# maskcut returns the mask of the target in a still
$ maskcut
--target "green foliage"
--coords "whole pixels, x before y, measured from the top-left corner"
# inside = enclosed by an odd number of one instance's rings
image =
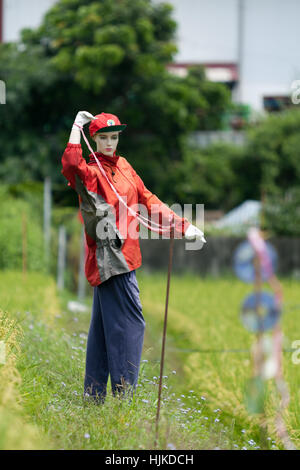
[[[0,304],[7,304],[11,325],[17,319],[22,326],[24,337],[18,346],[20,350],[14,366],[18,373],[12,370],[2,377],[7,400],[1,410],[1,428],[6,425],[15,441],[6,441],[6,448],[61,449],[153,449],[158,386],[160,345],[165,292],[165,276],[139,273],[139,283],[144,312],[149,321],[146,330],[146,340],[139,378],[139,386],[131,402],[112,398],[109,384],[107,399],[102,407],[82,400],[86,344],[92,297],[87,298],[89,311],[74,313],[67,310],[67,301],[73,298],[67,291],[62,292],[60,305],[53,278],[32,272],[23,282],[22,273],[12,272],[0,272],[0,282],[8,288],[0,291]],[[257,449],[260,444],[259,422],[256,416],[249,416],[243,404],[243,392],[246,381],[251,375],[250,347],[254,337],[237,321],[237,299],[244,296],[248,288],[235,279],[211,280],[198,279],[194,276],[174,276],[169,310],[170,316],[163,382],[158,449],[222,449]],[[284,419],[294,443],[299,449],[299,411],[298,400],[299,368],[293,364],[289,352],[283,356],[285,378],[290,390],[291,400]],[[266,446],[271,449],[284,447],[276,436],[273,424],[279,399],[274,388],[268,387],[266,408],[269,439]],[[293,308],[283,319],[283,330],[289,345],[297,335],[295,325],[297,310]],[[286,280],[283,285],[291,304],[297,303],[298,283]],[[23,418],[17,421],[14,412],[17,402],[21,404],[17,414]],[[229,349],[231,353],[219,353],[223,349]],[[14,387],[15,378],[19,378],[18,387]],[[242,349],[234,354],[232,348]]]
[[[205,204],[205,208],[209,209],[217,207],[224,210],[228,210],[240,202],[246,195],[245,189],[241,183],[239,170],[244,160],[244,148],[224,143],[217,143],[203,149],[186,147],[182,162],[176,162],[172,167],[169,173],[169,177],[180,199],[186,202],[194,204],[200,203]]]
[[[244,171],[249,181],[255,188],[259,199],[262,195],[265,199],[264,224],[266,229],[275,234],[296,236],[300,234],[300,224],[299,211],[300,195],[299,191],[300,179],[300,140],[299,136],[300,112],[297,108],[288,111],[271,115],[249,131],[248,141],[245,154]]]
[[[63,119],[54,115],[53,104],[54,88],[55,90],[57,115],[60,116],[64,105],[62,98],[63,94],[62,88],[58,86],[57,73],[43,54],[43,49],[41,45],[35,45],[31,47],[21,47],[17,44],[1,44],[0,49],[1,79],[5,80],[7,93],[7,105],[0,107],[0,121],[2,150],[0,160],[0,179],[8,183],[14,183],[33,179],[40,180],[47,174],[54,176],[57,172],[55,155],[61,152],[61,146],[59,145],[60,129],[56,127],[56,135],[52,135],[54,119],[57,123]]]
[[[1,227],[0,236],[0,269],[17,269],[22,270],[23,262],[23,254],[26,258],[26,266],[29,271],[44,271],[44,257],[43,236],[42,229],[38,215],[29,202],[21,199],[16,199],[9,195],[5,187],[1,187],[0,210],[0,223]]]
[[[270,195],[266,198],[264,212],[264,223],[265,227],[268,231],[278,235],[293,236],[300,236],[300,187],[292,187],[291,189],[285,192],[278,192],[275,194]]]
[[[299,191],[300,179],[300,140],[298,130],[300,126],[300,112],[296,109],[282,113],[268,116],[247,130],[245,146],[241,146],[225,143],[216,143],[204,148],[191,148],[184,139],[181,146],[185,149],[182,160],[174,162],[168,174],[168,182],[166,179],[166,188],[175,188],[169,192],[169,203],[177,194],[180,199],[194,204],[203,202],[208,210],[217,208],[227,211],[248,199],[260,200],[264,198],[265,202],[264,215],[264,227],[273,234],[299,236],[300,232],[300,222],[299,215],[300,195]]]
[[[86,109],[93,113],[110,112],[119,116],[128,126],[121,138],[119,150],[146,180],[146,184],[163,199],[169,194],[167,179],[170,163],[183,160],[182,136],[195,129],[221,127],[221,115],[230,103],[229,91],[222,85],[207,82],[202,69],[193,69],[185,79],[170,74],[165,67],[172,61],[177,50],[174,40],[177,25],[172,17],[172,6],[163,3],[155,4],[148,0],[99,1],[93,0],[59,0],[47,13],[41,26],[35,30],[23,29],[21,44],[9,44],[0,46],[0,70],[8,88],[7,105],[1,108],[0,123],[2,134],[2,155],[0,161],[0,180],[12,183],[29,179],[42,180],[46,174],[52,177],[52,181],[63,184],[65,180],[60,172],[61,164],[60,160],[75,116],[79,110]],[[61,197],[66,191],[66,186],[62,186]]]
[[[221,421],[233,425],[231,437],[235,440],[244,439],[244,443],[239,447],[247,449],[253,440],[260,446],[261,433],[259,428],[261,423],[260,416],[249,414],[244,401],[247,382],[253,374],[251,347],[256,340],[254,335],[244,328],[238,317],[241,303],[249,291],[249,286],[230,275],[217,280],[209,277],[203,279],[191,272],[181,276],[173,276],[171,283],[171,295],[169,303],[168,336],[170,354],[165,355],[170,359],[177,351],[184,375],[183,383],[186,389],[198,390],[200,396],[206,397],[206,404],[213,410],[219,409]],[[281,279],[285,304],[281,323],[284,338],[284,350],[282,361],[284,376],[290,395],[290,404],[282,414],[289,434],[298,449],[300,444],[299,421],[300,416],[298,395],[300,374],[300,368],[292,362],[290,349],[293,341],[298,338],[297,320],[298,314],[299,280]],[[164,289],[165,273],[157,273],[150,276],[140,271],[139,283],[142,303],[151,324],[152,337],[159,347],[158,333],[162,331],[162,315],[165,299]],[[267,380],[265,409],[269,436],[276,440],[277,446],[281,448],[274,425],[280,403],[280,399],[273,380]],[[266,443],[272,448],[275,443],[271,438]],[[257,390],[261,395],[261,390],[258,386]]]
[[[230,93],[228,88],[209,81],[205,79],[205,74],[204,67],[200,66],[194,66],[189,69],[189,73],[186,81],[187,85],[193,89],[198,91],[202,97],[202,104],[195,110],[198,120],[197,129],[206,130],[215,130],[223,128],[223,118],[226,112],[230,110],[232,106]]]
[[[256,126],[249,130],[247,150],[246,158],[249,159],[249,165],[256,173],[256,184],[264,191],[268,193],[274,193],[279,189],[284,191],[288,189],[292,186],[299,186],[300,180],[300,140],[299,136],[300,116],[300,111],[296,109],[281,113],[270,115]]]
[[[50,257],[49,267],[45,266],[44,249],[43,218],[43,183],[30,181],[22,183],[2,185],[0,191],[1,201],[0,206],[1,210],[0,221],[1,226],[0,241],[0,269],[23,269],[23,249],[26,249],[26,270],[31,271],[38,271],[51,273],[55,278],[57,274],[58,240],[59,225],[65,225],[67,240],[67,264],[65,272],[65,285],[71,291],[76,291],[78,284],[79,258],[82,226],[78,217],[79,212],[77,208],[65,206],[60,208],[55,202],[55,197],[58,193],[54,185],[53,192],[54,199],[51,212]]]
[[[53,254],[51,266],[51,273],[56,277],[57,269],[58,239],[58,231],[60,225],[64,225],[66,231],[67,243],[66,263],[66,267],[64,279],[66,288],[76,293],[78,284],[79,263],[82,229],[83,225],[79,221],[78,215],[79,215],[78,209],[71,207],[54,207],[52,211],[52,220],[53,224],[52,237],[51,250]],[[91,288],[87,282],[87,289]]]
[[[256,376],[251,378],[246,382],[244,398],[245,400],[245,405],[247,409],[250,414],[257,414],[264,413],[264,406],[266,398],[266,388],[265,384],[263,380],[260,376]]]
[[[0,365],[0,450],[15,450],[19,449],[26,450],[31,450],[38,447],[47,448],[46,440],[41,436],[40,429],[35,425],[29,424],[23,408],[19,390],[20,382],[20,376],[16,366],[17,361],[20,357],[21,343],[23,336],[23,332],[20,325],[9,313],[5,312],[0,309],[0,336],[1,350],[4,344],[4,358],[2,351]],[[3,298],[3,292],[8,289],[2,289],[2,294],[1,305],[6,301]],[[11,290],[11,297],[15,297],[15,291]],[[9,287],[14,285],[15,278],[13,280]]]

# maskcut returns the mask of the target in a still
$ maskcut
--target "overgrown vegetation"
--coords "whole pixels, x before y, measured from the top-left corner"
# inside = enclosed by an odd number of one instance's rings
[[[121,401],[108,394],[105,404],[100,406],[82,401],[86,341],[90,316],[91,298],[86,299],[89,306],[88,312],[72,313],[66,308],[71,296],[66,290],[58,297],[53,279],[33,272],[24,279],[21,273],[13,272],[0,273],[0,281],[9,287],[0,293],[0,304],[5,312],[11,337],[16,345],[14,361],[0,366],[1,381],[0,410],[5,410],[5,425],[2,429],[2,448],[101,449],[151,449],[154,445],[162,323],[165,291],[162,287],[165,281],[160,274],[149,276],[137,271],[144,314],[147,324],[146,335],[138,389],[132,401]],[[251,335],[243,330],[237,317],[239,298],[245,290],[237,280],[207,281],[193,278],[193,295],[190,276],[179,277],[173,276],[171,285],[165,375],[163,382],[163,400],[158,449],[260,449],[258,418],[249,417],[245,411],[242,397],[244,381],[251,373],[249,353],[234,354],[200,353],[195,350],[242,347],[247,348],[251,343]],[[299,408],[297,398],[299,379],[297,366],[292,364],[289,356],[285,355],[285,376],[291,392],[291,402],[285,418],[291,437],[299,446]],[[294,326],[297,313],[293,306],[297,291],[295,283],[284,282],[284,286],[290,309],[282,322],[287,341],[293,340],[297,336]],[[276,398],[270,386],[268,413],[269,425],[269,449],[283,447],[276,437],[272,423]],[[14,432],[16,415],[22,433]],[[226,305],[217,301],[224,296],[224,289],[228,298]],[[0,339],[8,339],[2,328]],[[17,416],[14,410],[18,402]]]
[[[29,449],[44,448],[46,441],[40,436],[38,428],[33,424],[31,419],[25,411],[23,405],[19,387],[22,382],[21,376],[17,368],[17,361],[21,353],[21,343],[23,332],[16,319],[6,312],[0,311],[0,334],[1,350],[0,373],[0,446],[1,450],[19,449]]]
[[[44,251],[42,229],[40,221],[41,220],[40,213],[28,198],[28,196],[34,198],[36,195],[32,188],[27,194],[27,198],[15,198],[6,185],[2,185],[0,189],[0,269],[17,269],[22,270],[24,264],[26,269],[37,271],[45,272]]]

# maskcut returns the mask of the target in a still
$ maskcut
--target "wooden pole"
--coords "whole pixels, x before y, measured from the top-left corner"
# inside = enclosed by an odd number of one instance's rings
[[[156,446],[157,448],[158,438],[159,423],[160,413],[162,383],[162,381],[164,364],[165,348],[167,325],[168,303],[169,299],[169,295],[170,281],[172,265],[173,250],[174,238],[174,216],[171,223],[170,241],[169,256],[168,274],[167,285],[166,299],[165,306],[164,323],[162,341],[162,345],[160,367],[160,374],[159,381],[158,398],[156,418],[155,448]]]
[[[84,227],[82,227],[80,245],[80,259],[79,263],[78,284],[78,300],[82,302],[83,300],[84,302],[85,294],[85,290],[86,282],[85,284],[86,279],[85,274],[85,236]]]
[[[59,227],[58,248],[58,252],[57,273],[57,286],[60,290],[64,289],[64,276],[66,260],[66,231],[65,226],[61,225]]]
[[[46,177],[44,183],[44,240],[45,258],[45,262],[48,270],[49,269],[50,255],[50,247],[51,225],[51,181],[50,177]]]
[[[262,269],[261,263],[258,255],[256,253],[254,259],[255,276],[255,280],[256,302],[256,310],[257,316],[261,318],[261,308],[262,286],[263,282],[261,269]],[[257,341],[255,355],[254,367],[255,371],[254,372],[255,376],[259,376],[262,377],[262,370],[264,363],[263,336],[264,338],[263,332],[259,331],[257,334]],[[267,428],[265,408],[265,402],[263,406],[263,411],[260,418],[260,441],[262,449],[268,449],[267,440]]]

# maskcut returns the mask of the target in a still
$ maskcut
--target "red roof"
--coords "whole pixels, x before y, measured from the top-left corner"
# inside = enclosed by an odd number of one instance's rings
[[[203,65],[206,70],[209,74],[209,71],[214,72],[218,69],[222,72],[226,73],[229,79],[224,81],[238,81],[238,65],[235,63],[227,63],[219,62],[221,63],[216,62],[212,63],[190,62],[184,63],[171,63],[167,65],[168,69],[188,69],[189,67]]]

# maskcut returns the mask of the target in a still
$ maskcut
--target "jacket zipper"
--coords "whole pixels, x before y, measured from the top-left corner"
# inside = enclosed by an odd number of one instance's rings
[[[115,179],[113,178],[116,173],[117,172],[113,171],[112,167],[111,169],[112,177],[112,181],[116,183],[118,181],[113,180]]]

